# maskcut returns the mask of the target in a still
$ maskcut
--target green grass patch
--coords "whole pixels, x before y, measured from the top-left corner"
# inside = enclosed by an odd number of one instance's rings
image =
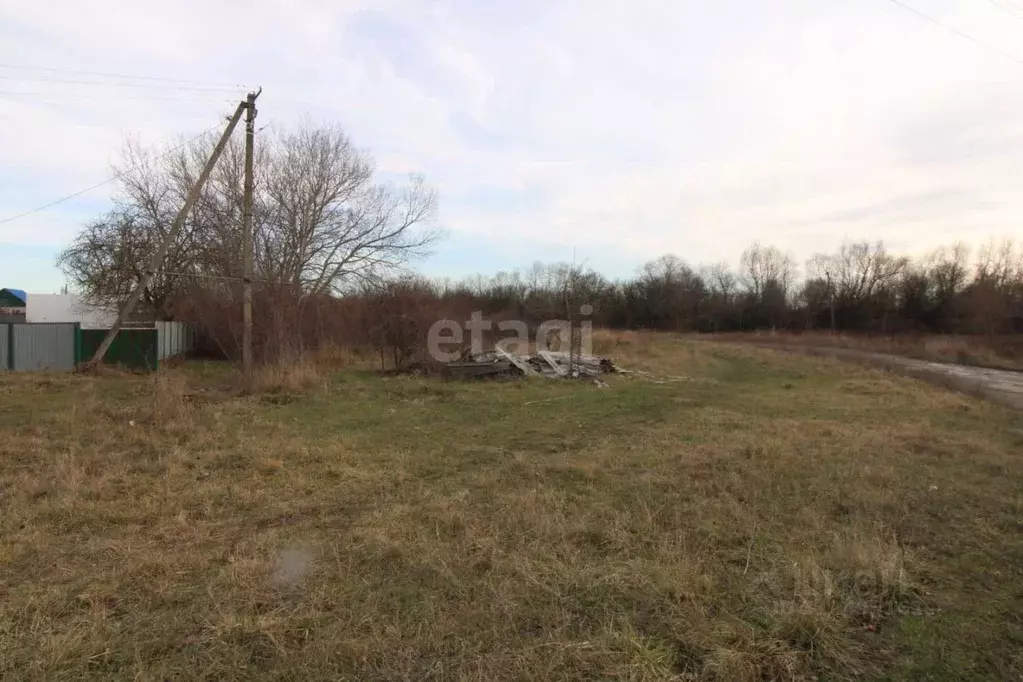
[[[225,371],[207,365],[174,369],[156,377],[0,375],[0,678],[403,679],[1012,679],[1022,674],[1023,544],[1019,415],[908,379],[830,361],[646,335],[622,335],[609,351],[623,366],[651,373],[612,377],[606,389],[587,382],[536,380],[461,383],[345,370],[293,392],[296,380],[275,374],[271,394],[235,391]]]

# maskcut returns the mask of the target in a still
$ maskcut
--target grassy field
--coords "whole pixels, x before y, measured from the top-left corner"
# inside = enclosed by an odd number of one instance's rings
[[[869,352],[903,356],[922,360],[1018,371],[1023,371],[1023,335],[1001,335],[990,337],[978,335],[924,334],[905,334],[888,336],[844,333],[833,334],[826,331],[808,331],[800,333],[780,332],[757,332],[709,335],[713,338],[725,341],[749,341],[765,344],[801,345],[817,347],[837,347]]]
[[[310,374],[305,391],[241,395],[222,367],[195,364],[152,376],[0,375],[0,679],[566,679],[786,680],[883,678],[900,680],[1021,679],[1023,662],[1023,418],[1004,409],[873,370],[757,349],[625,333],[601,339],[599,350],[653,376],[612,377],[608,389],[581,382],[538,380],[462,384],[346,369],[321,380]]]

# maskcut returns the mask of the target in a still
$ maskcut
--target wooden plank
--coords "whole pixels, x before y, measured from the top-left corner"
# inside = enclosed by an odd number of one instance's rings
[[[497,362],[493,363],[454,363],[446,365],[444,369],[445,373],[452,378],[465,379],[476,378],[506,374],[512,370],[513,366],[511,362]]]
[[[506,351],[498,345],[495,345],[495,352],[503,358],[513,364],[527,376],[535,376],[539,373],[522,359]]]
[[[573,357],[573,369],[578,370],[580,374],[586,374],[590,375],[614,372],[616,369],[614,363],[608,358],[590,355],[581,355]],[[567,364],[569,361],[569,355],[567,352],[555,351],[550,351],[550,356],[557,361]]]
[[[602,364],[603,358],[591,355],[575,355],[573,359],[575,364],[599,366]],[[551,357],[565,362],[569,361],[570,355],[568,352],[560,351],[546,351]]]
[[[553,355],[550,351],[540,351],[539,355],[557,374],[559,376],[563,377],[568,375],[568,370],[558,364]]]

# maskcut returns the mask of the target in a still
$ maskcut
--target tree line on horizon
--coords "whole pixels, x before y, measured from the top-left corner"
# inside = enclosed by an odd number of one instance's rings
[[[265,357],[333,344],[395,348],[395,364],[423,339],[429,326],[438,319],[464,320],[477,309],[496,321],[515,318],[534,325],[549,319],[577,318],[580,305],[590,304],[593,324],[616,328],[706,332],[831,329],[837,332],[1006,334],[1023,332],[1023,248],[1010,240],[993,241],[974,250],[960,242],[917,259],[890,253],[882,242],[848,241],[833,252],[817,254],[802,264],[776,247],[755,243],[743,251],[735,267],[725,263],[697,267],[672,254],[645,263],[632,278],[613,280],[590,268],[558,263],[453,282],[426,279],[409,269],[420,256],[436,248],[442,233],[433,227],[437,196],[421,177],[413,176],[403,187],[377,181],[372,156],[356,148],[340,127],[305,125],[264,135],[256,154],[253,220],[256,343]],[[118,306],[142,275],[142,269],[164,237],[216,140],[210,136],[182,144],[173,153],[156,154],[129,143],[117,169],[121,189],[110,210],[87,223],[57,261],[75,290],[95,305]],[[228,357],[236,356],[241,324],[241,237],[243,148],[233,139],[186,219],[184,228],[142,297],[140,307],[153,317],[191,322]]]
[[[594,270],[563,264],[536,264],[530,269],[469,278],[459,282],[395,281],[392,288],[425,287],[442,299],[465,299],[486,313],[531,320],[566,312],[566,300],[594,305],[593,323],[607,327],[688,332],[734,332],[773,329],[874,333],[878,334],[927,333],[1005,334],[1023,332],[1023,248],[1009,239],[990,242],[974,250],[962,241],[915,259],[890,253],[882,242],[846,241],[834,252],[816,254],[806,261],[801,273],[796,260],[776,247],[755,243],[741,253],[737,268],[724,263],[697,267],[672,254],[645,263],[631,279],[612,281]]]

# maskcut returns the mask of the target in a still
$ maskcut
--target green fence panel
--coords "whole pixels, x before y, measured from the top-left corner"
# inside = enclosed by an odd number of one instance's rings
[[[132,369],[155,370],[158,366],[158,339],[156,329],[122,329],[118,333],[104,357],[104,363],[123,366]],[[101,344],[108,330],[81,329],[80,334],[80,357],[84,361],[91,359]]]
[[[74,362],[76,367],[83,361],[82,352],[82,345],[81,324],[76,322],[76,331],[74,343]]]

